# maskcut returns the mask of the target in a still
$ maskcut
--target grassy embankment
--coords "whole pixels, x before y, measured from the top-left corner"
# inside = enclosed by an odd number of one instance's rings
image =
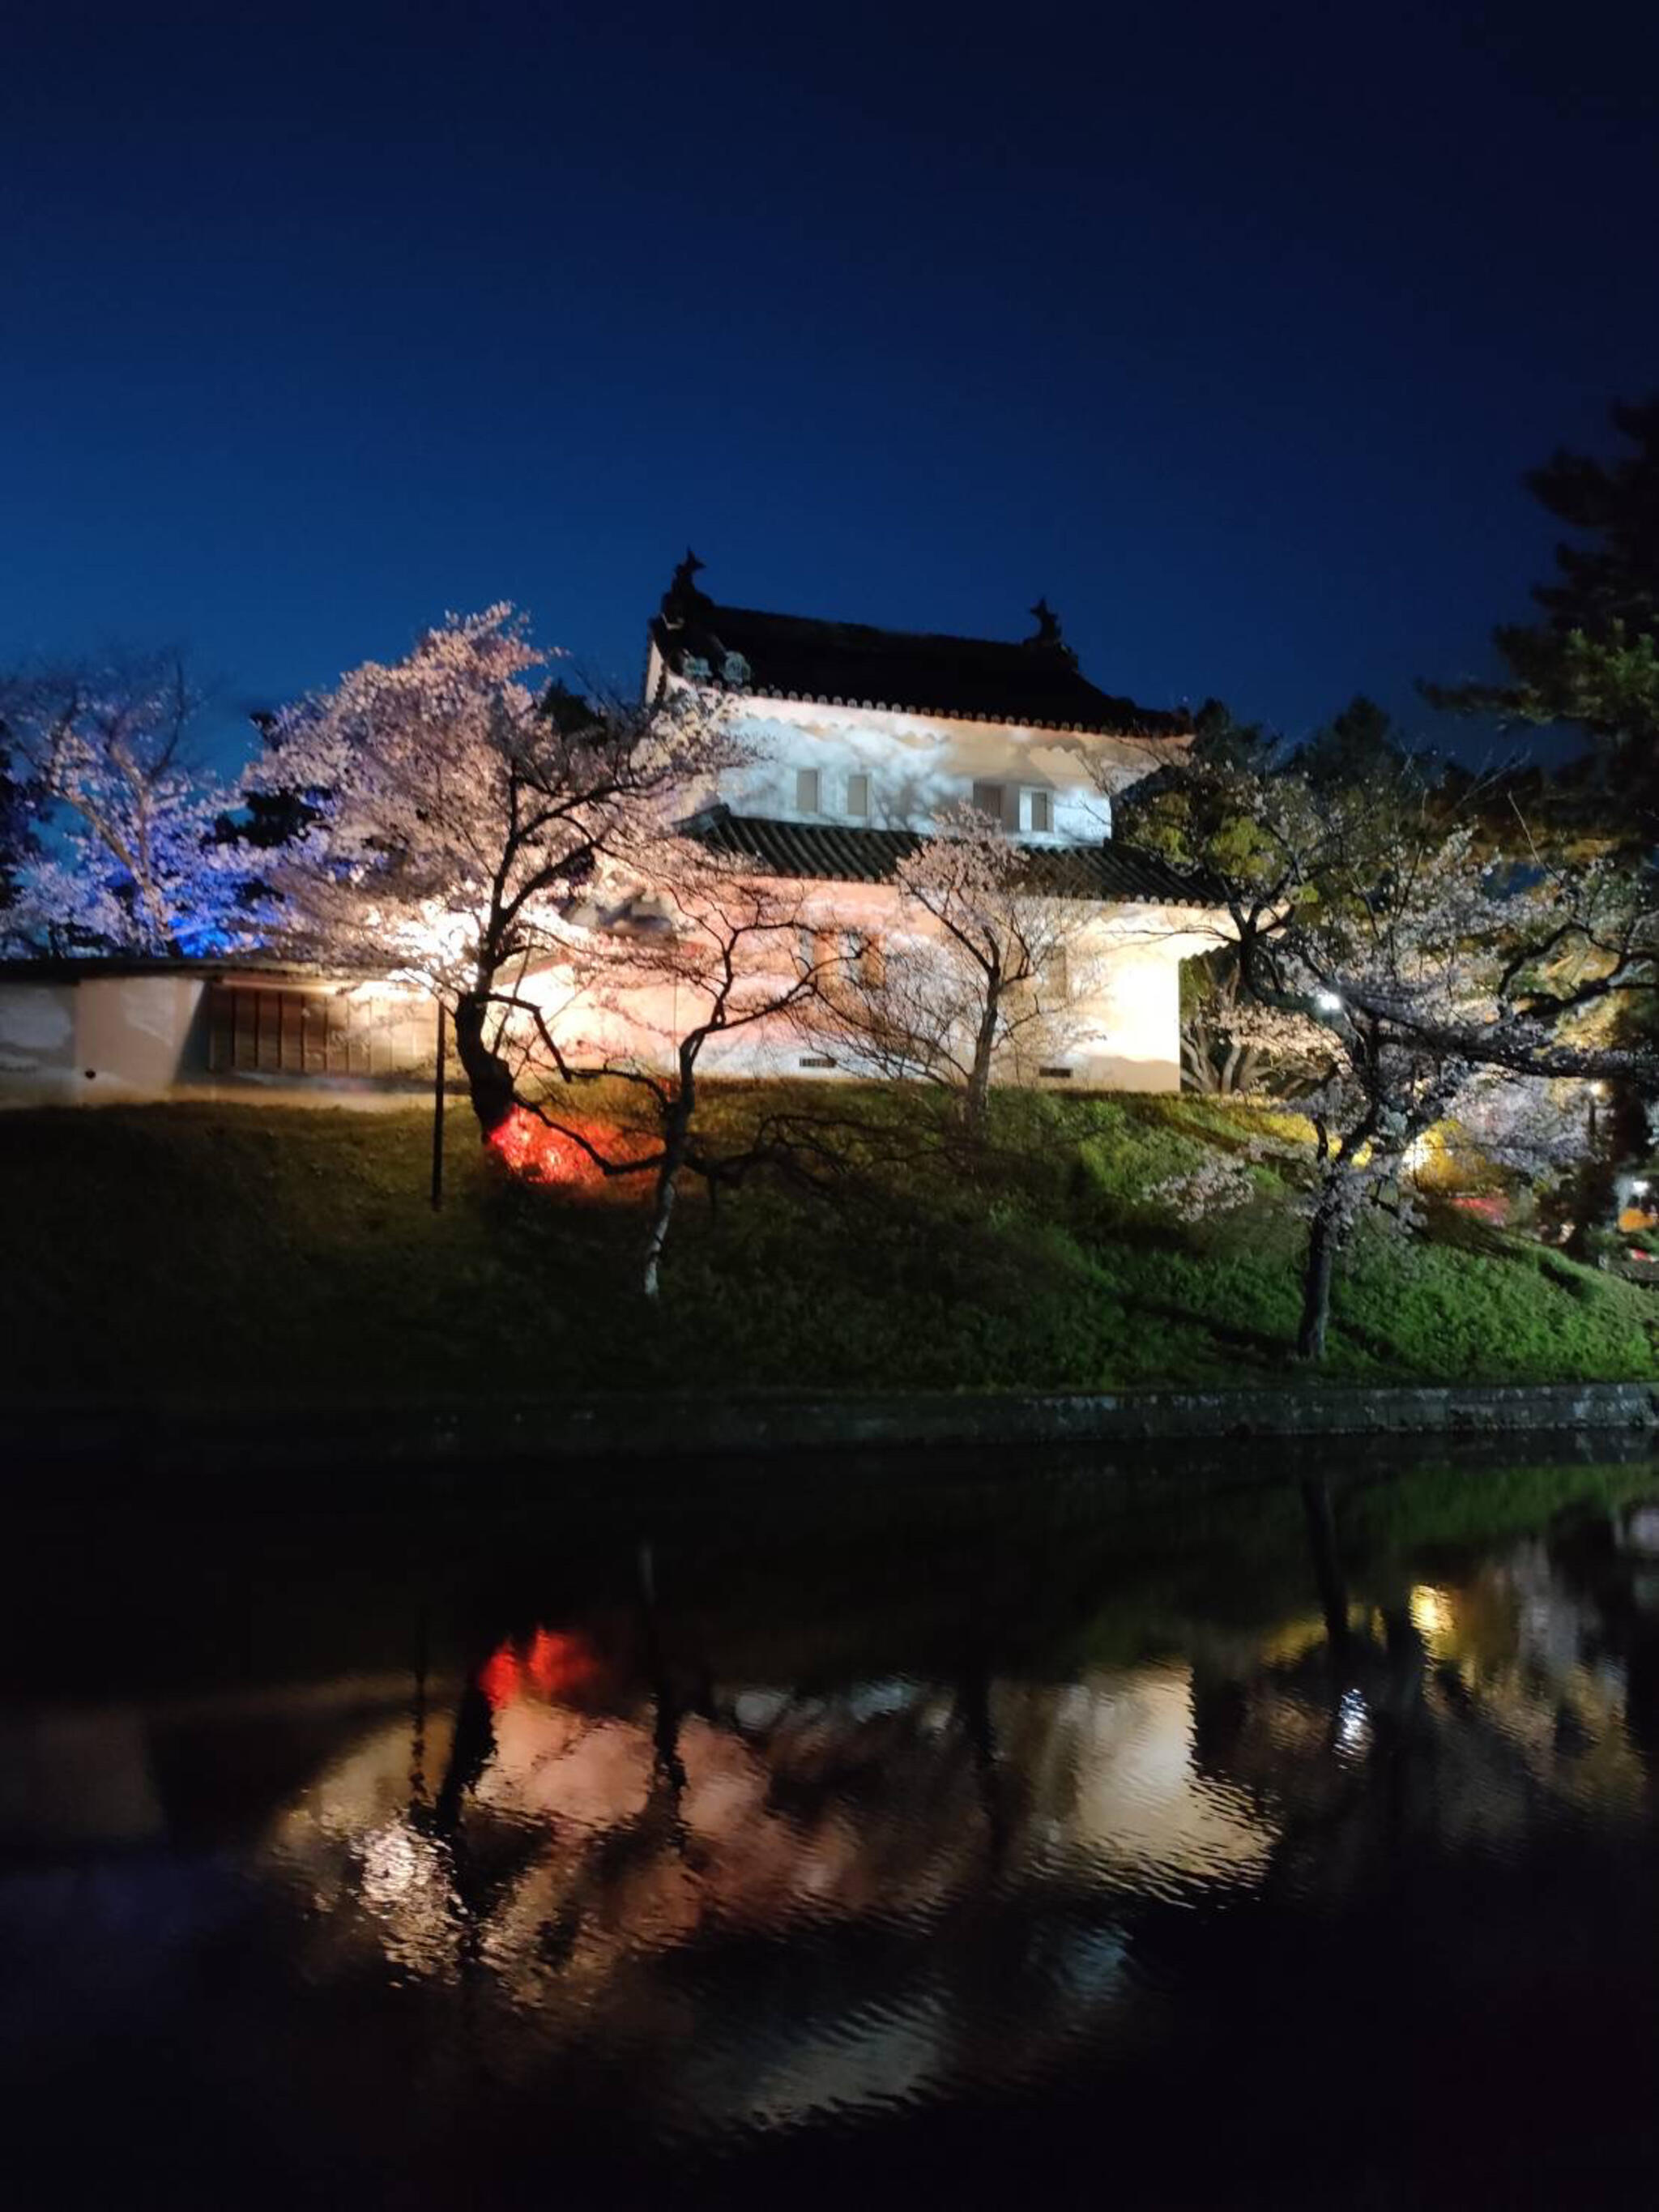
[[[972,1174],[903,1140],[904,1164],[877,1165],[835,1206],[757,1181],[711,1210],[690,1188],[677,1217],[657,1312],[636,1293],[641,1185],[570,1190],[519,1182],[479,1149],[464,1104],[448,1115],[448,1204],[435,1218],[425,1202],[430,1126],[424,1113],[191,1107],[8,1114],[0,1126],[0,1189],[10,1262],[0,1276],[0,1316],[16,1395],[107,1398],[218,1391],[265,1396],[720,1387],[1095,1389],[1166,1383],[1216,1386],[1284,1382],[1297,1316],[1300,1229],[1263,1170],[1252,1207],[1207,1223],[1183,1223],[1147,1193],[1240,1134],[1240,1113],[1194,1101],[1005,1095],[995,1100],[998,1152]],[[1327,1380],[1540,1381],[1653,1377],[1658,1308],[1644,1291],[1448,1211],[1425,1237],[1365,1226],[1337,1289]],[[867,1099],[891,1141],[913,1139],[933,1103],[892,1093]],[[713,1111],[732,1121],[757,1109],[754,1091],[718,1097]]]

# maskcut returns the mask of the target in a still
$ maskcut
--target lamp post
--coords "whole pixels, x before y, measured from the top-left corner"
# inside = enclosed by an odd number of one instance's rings
[[[446,1005],[441,994],[437,999],[436,1042],[434,1068],[430,1203],[434,1212],[441,1208],[442,1199],[444,1088],[447,1039],[446,1035]]]

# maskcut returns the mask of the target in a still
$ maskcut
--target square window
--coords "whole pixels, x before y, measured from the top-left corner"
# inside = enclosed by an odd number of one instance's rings
[[[1053,832],[1053,795],[1046,790],[1036,790],[1030,793],[1030,829],[1033,833],[1045,834]]]
[[[799,813],[816,814],[820,811],[820,772],[816,769],[802,769],[797,774],[796,807]]]
[[[1005,823],[1005,801],[1004,787],[999,783],[985,783],[975,782],[972,792],[972,803],[975,809],[1000,827]]]
[[[852,774],[848,777],[846,810],[849,817],[866,818],[870,811],[870,779],[867,774]]]

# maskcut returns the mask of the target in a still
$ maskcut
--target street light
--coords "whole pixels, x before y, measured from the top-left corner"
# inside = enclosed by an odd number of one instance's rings
[[[1341,1010],[1343,1002],[1340,994],[1328,988],[1322,988],[1316,994],[1316,1004],[1320,1010],[1326,1012],[1338,1012]]]

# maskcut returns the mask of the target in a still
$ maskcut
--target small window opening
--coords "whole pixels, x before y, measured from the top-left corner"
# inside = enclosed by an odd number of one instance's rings
[[[1046,790],[1036,790],[1030,793],[1030,829],[1033,833],[1047,834],[1053,831],[1053,795]]]
[[[820,773],[817,769],[803,769],[797,771],[796,811],[802,813],[815,814],[820,812]]]
[[[1040,1078],[1051,1080],[1070,1080],[1073,1072],[1070,1066],[1059,1065],[1040,1066],[1038,1072]]]
[[[868,817],[870,810],[870,779],[867,774],[850,774],[848,779],[846,809],[849,817],[864,818]]]

